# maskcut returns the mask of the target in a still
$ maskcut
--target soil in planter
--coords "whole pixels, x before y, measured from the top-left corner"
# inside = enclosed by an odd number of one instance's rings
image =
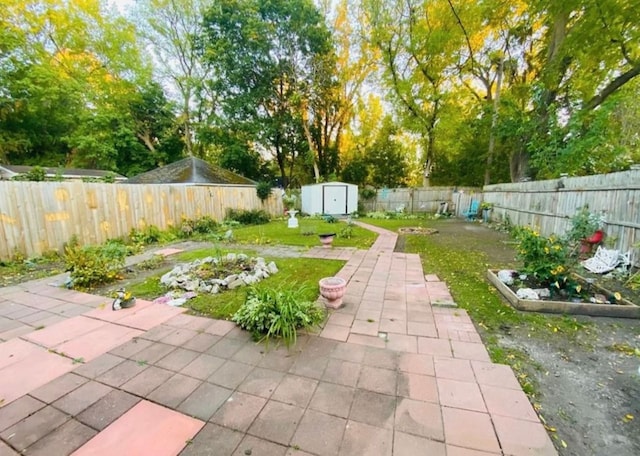
[[[592,285],[578,278],[574,280],[583,287],[578,295],[570,293],[564,289],[557,291],[550,287],[544,286],[528,277],[524,280],[519,279],[516,275],[514,279],[514,284],[507,286],[515,293],[521,288],[525,288],[538,289],[545,288],[549,289],[551,293],[550,297],[544,297],[540,299],[544,301],[575,302],[593,303],[589,298],[594,297],[597,301],[596,303],[618,305],[624,305],[623,300],[636,304],[640,303],[640,293],[623,286],[621,282],[610,278],[606,279],[599,275],[590,273],[583,269],[580,273],[581,278],[594,280]],[[622,297],[622,301],[615,297],[617,292]]]

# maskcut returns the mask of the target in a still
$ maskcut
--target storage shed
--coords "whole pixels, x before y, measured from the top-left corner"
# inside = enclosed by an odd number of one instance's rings
[[[326,183],[302,186],[301,193],[301,206],[302,212],[312,215],[319,214],[342,215],[346,215],[357,211],[358,195],[358,189],[357,185],[339,182]]]

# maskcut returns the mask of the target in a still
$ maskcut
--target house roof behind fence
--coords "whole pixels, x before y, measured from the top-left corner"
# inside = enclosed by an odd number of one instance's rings
[[[242,185],[255,185],[255,182],[238,174],[211,164],[203,160],[193,157],[189,157],[170,164],[138,175],[130,178],[123,183],[140,184],[177,184],[182,183],[211,184]]]
[[[44,170],[47,177],[61,176],[64,178],[103,178],[112,174],[116,180],[126,179],[126,177],[111,171],[88,169],[60,168],[59,167],[40,167]],[[28,173],[33,170],[34,166],[4,164],[0,166],[0,171],[7,170],[4,174],[8,177]]]

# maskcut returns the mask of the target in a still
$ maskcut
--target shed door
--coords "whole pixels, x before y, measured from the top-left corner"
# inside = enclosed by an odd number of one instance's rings
[[[323,213],[328,214],[347,214],[347,185],[342,186],[323,186]]]

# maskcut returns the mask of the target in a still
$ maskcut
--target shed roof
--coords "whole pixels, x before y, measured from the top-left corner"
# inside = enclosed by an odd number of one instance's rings
[[[250,185],[255,185],[255,182],[238,174],[220,167],[211,164],[203,160],[193,157],[188,157],[162,167],[135,176],[128,179],[123,183],[140,184],[185,184],[189,183],[200,184]]]

